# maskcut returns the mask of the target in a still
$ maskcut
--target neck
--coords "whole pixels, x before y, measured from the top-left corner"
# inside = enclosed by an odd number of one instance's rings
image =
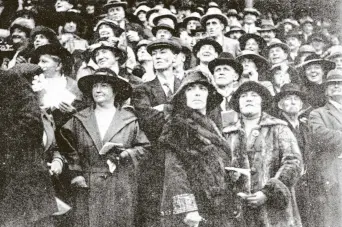
[[[295,126],[299,125],[298,114],[288,114],[284,112],[282,113],[283,115],[293,127],[297,127]]]
[[[114,101],[112,102],[107,102],[101,103],[97,103],[95,109],[98,111],[106,111],[116,109],[114,105]]]
[[[201,61],[199,65],[200,68],[202,69],[209,70],[208,67],[209,62],[203,62]]]
[[[110,69],[114,71],[118,76],[119,72],[119,66],[117,62],[115,64],[110,67]]]
[[[142,64],[141,65],[145,68],[146,72],[149,71],[149,72],[154,70],[153,66],[153,62],[151,61],[144,61],[140,63]]]
[[[233,83],[229,83],[231,84],[223,85],[217,85],[219,94],[221,90],[222,92],[222,93],[226,94],[230,94],[229,95],[233,93],[234,89]]]
[[[167,80],[169,78],[174,77],[173,70],[171,66],[170,68],[163,70],[157,70],[156,73],[157,76],[164,79],[165,80]]]
[[[180,74],[184,73],[184,65],[177,65],[179,66],[175,66],[173,71],[175,72],[173,73]]]
[[[54,79],[61,78],[62,77],[62,73],[60,72],[54,72],[53,74],[45,75],[46,77],[46,79]]]
[[[342,96],[332,96],[334,97],[330,97],[329,99],[338,103],[341,105],[342,105]]]
[[[251,115],[245,116],[247,115],[242,115],[242,120],[244,123],[248,123],[257,122],[259,121],[261,116],[261,112],[253,115]]]
[[[214,37],[216,41],[222,45],[223,39],[223,33],[218,34],[216,37]]]

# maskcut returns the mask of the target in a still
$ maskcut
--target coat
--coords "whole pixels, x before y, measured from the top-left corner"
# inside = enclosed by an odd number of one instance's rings
[[[84,177],[89,188],[76,188],[75,193],[74,216],[74,226],[89,226],[94,227],[99,226],[104,227],[108,226],[115,227],[130,227],[134,226],[137,195],[137,180],[139,169],[139,162],[145,155],[149,146],[149,142],[144,134],[140,129],[136,116],[133,113],[122,108],[117,110],[106,134],[103,140],[101,140],[96,121],[94,109],[90,107],[73,116],[61,129],[61,133],[64,146],[63,153],[68,162],[72,177],[80,176]],[[106,142],[118,143],[122,143],[124,147],[129,153],[130,159],[120,161],[117,165],[117,167],[113,174],[110,173],[106,162],[109,157],[100,155],[99,152]]]
[[[311,196],[310,200],[312,204],[310,211],[311,217],[311,221],[310,226],[342,226],[342,175],[342,160],[339,158],[342,150],[342,113],[334,106],[329,101],[325,106],[312,111],[309,116],[309,125],[312,132],[312,151],[311,164],[308,168],[309,180],[309,188]]]
[[[146,134],[151,143],[152,147],[151,151],[152,155],[143,165],[145,170],[142,174],[141,179],[141,188],[139,194],[140,203],[139,207],[141,218],[139,222],[143,226],[150,226],[154,225],[159,226],[159,210],[164,174],[164,151],[159,149],[157,146],[157,142],[163,127],[166,122],[165,118],[165,113],[152,108],[161,104],[167,104],[168,100],[157,76],[154,80],[145,83],[137,87],[133,92],[131,103],[135,107],[141,128]],[[180,87],[180,81],[175,77],[174,88],[175,92]],[[149,206],[149,210],[145,208]]]
[[[301,175],[303,166],[301,153],[295,137],[285,122],[263,112],[258,128],[252,130],[251,134],[246,138],[241,120],[234,124],[223,129],[224,136],[227,140],[234,155],[239,154],[233,158],[233,165],[240,168],[250,169],[251,173],[251,181],[250,186],[244,176],[239,180],[242,186],[240,190],[248,191],[250,189],[251,193],[262,191],[266,195],[267,199],[266,203],[255,209],[244,206],[243,218],[246,226],[252,227],[256,226],[275,227],[301,227],[301,222],[296,203],[294,188],[295,185]]]
[[[237,192],[234,192],[233,186],[224,168],[231,165],[231,161],[232,155],[229,146],[214,123],[208,117],[188,108],[176,114],[170,118],[164,127],[161,137],[159,138],[160,148],[165,151],[165,172],[162,201],[161,204],[161,214],[163,218],[163,227],[187,226],[182,222],[187,212],[196,211],[206,220],[201,222],[200,226],[213,227],[219,226],[224,227],[232,226],[238,213],[239,209],[235,206],[233,196]]]
[[[48,170],[44,158],[44,152],[42,144],[43,132],[43,125],[38,101],[28,81],[18,73],[1,71],[0,74],[0,136],[0,194],[0,226],[30,226],[34,223],[46,218],[57,211],[57,205],[54,196],[54,191]]]
[[[223,52],[226,52],[231,53],[234,57],[238,56],[238,55],[240,51],[240,46],[238,41],[234,39],[229,38],[224,36],[222,46]]]

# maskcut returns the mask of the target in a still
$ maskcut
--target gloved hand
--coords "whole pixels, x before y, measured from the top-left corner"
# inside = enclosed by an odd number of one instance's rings
[[[191,212],[187,213],[187,214],[183,221],[184,221],[184,223],[190,227],[198,227],[200,222],[202,219],[203,218],[199,215],[198,211],[195,211]]]
[[[50,170],[49,171],[51,175],[57,175],[61,174],[63,166],[63,162],[61,160],[57,159],[56,159],[51,162],[52,163],[47,163],[48,167],[50,167]]]
[[[88,188],[87,187],[89,186],[86,183],[85,178],[82,176],[78,176],[74,178],[71,181],[71,185],[75,186],[76,187]]]

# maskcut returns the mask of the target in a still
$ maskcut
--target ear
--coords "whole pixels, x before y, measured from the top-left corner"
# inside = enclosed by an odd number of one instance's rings
[[[220,24],[222,32],[224,30],[225,26],[222,22]]]
[[[235,72],[233,76],[233,81],[237,81],[239,77],[238,73]]]
[[[56,71],[62,72],[63,70],[62,71],[63,66],[61,62],[59,62],[56,68]]]
[[[279,109],[283,110],[283,104],[282,100],[280,100],[277,105]]]
[[[172,61],[172,63],[176,63],[177,54],[173,54]]]

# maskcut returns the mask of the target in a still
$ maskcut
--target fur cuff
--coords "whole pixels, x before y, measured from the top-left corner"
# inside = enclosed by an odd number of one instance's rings
[[[189,212],[198,210],[197,205],[195,200],[195,196],[192,194],[180,194],[182,195],[177,195],[173,197],[173,214],[177,214]]]
[[[272,207],[278,209],[285,209],[288,205],[291,199],[291,193],[287,186],[282,182],[278,179],[272,178],[267,183],[262,190],[262,191],[267,197],[267,204]]]

